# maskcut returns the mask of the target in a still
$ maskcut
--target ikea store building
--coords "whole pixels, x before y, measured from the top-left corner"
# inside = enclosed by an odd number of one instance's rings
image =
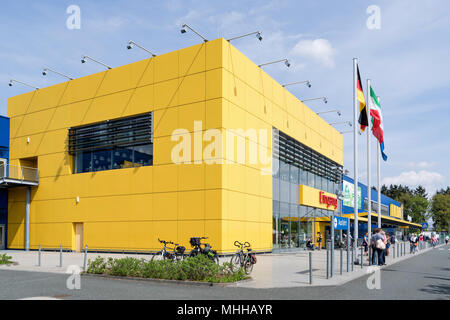
[[[235,251],[234,240],[249,241],[255,251],[271,251],[282,248],[296,248],[304,246],[306,238],[329,226],[329,216],[339,209],[336,193],[342,186],[343,136],[224,39],[215,40],[20,95],[8,99],[7,114],[10,119],[9,160],[4,174],[0,179],[0,188],[8,190],[7,247],[13,249],[57,248],[61,243],[64,249],[78,251],[88,244],[89,250],[132,251],[151,251],[160,249],[158,238],[179,243],[189,248],[189,237],[204,236],[220,254]]]

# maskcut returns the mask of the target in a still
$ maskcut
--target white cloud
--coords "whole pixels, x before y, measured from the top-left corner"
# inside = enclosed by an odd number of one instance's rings
[[[424,170],[418,172],[414,171],[402,172],[400,175],[392,177],[387,177],[382,179],[382,184],[388,185],[393,184],[399,184],[406,185],[411,187],[415,187],[421,185],[426,189],[429,195],[434,194],[436,190],[442,188],[444,181],[444,177],[440,173],[436,172],[432,172]]]
[[[298,42],[292,50],[292,54],[299,56],[303,58],[310,59],[319,63],[327,67],[334,67],[335,65],[334,58],[336,51],[328,40],[324,39],[317,39],[313,40],[302,40]]]

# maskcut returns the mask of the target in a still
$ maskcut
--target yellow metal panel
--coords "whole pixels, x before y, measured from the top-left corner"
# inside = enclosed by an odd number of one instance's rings
[[[154,167],[153,174],[153,192],[159,192],[178,191],[178,170],[177,165],[173,164],[167,165],[159,165]]]
[[[209,70],[222,67],[222,63],[223,59],[222,55],[224,43],[223,39],[217,39],[212,41],[208,41],[206,44],[206,56],[205,61],[206,59],[205,66],[206,70]]]
[[[38,90],[34,90],[23,94],[8,98],[7,101],[7,116],[11,118],[12,118],[19,115],[23,115],[23,114],[28,112],[31,103],[33,99],[36,95]]]
[[[205,106],[205,129],[217,128],[221,128],[222,126],[223,112],[224,111],[223,104],[224,103],[222,99],[212,99],[214,100],[210,100],[206,101]]]
[[[103,71],[105,72],[101,72],[77,79],[71,80],[65,92],[63,97],[60,102],[60,106],[61,105],[67,104],[89,99],[94,98],[100,88],[101,84],[105,77],[107,71]]]
[[[124,116],[129,116],[149,112],[154,110],[154,85],[148,85],[146,86],[140,87],[134,90],[133,91],[129,101],[124,111]]]
[[[153,193],[153,213],[154,221],[158,221],[177,220],[178,216],[178,192],[170,192],[166,193]]]
[[[178,215],[177,220],[205,220],[205,209],[204,205],[205,201],[205,190],[200,190],[198,191],[188,191],[178,192]]]
[[[99,89],[96,96],[101,96],[114,93],[125,90],[135,88],[138,86],[138,82],[143,76],[147,66],[151,63],[150,59],[146,59],[123,66],[111,69],[107,71],[105,76]]]
[[[127,107],[130,100],[132,94],[132,90],[123,91],[99,97],[93,100],[91,105],[87,108],[86,112],[83,116],[82,120],[83,124],[88,124],[122,117]]]
[[[181,77],[192,74],[201,72],[205,70],[205,59],[206,45],[207,44],[203,43],[198,45],[193,46],[179,50],[179,74]]]
[[[205,168],[209,166],[204,164],[177,164],[178,170],[178,191],[193,190],[200,190],[205,188]]]
[[[185,104],[197,102],[205,100],[205,73],[197,73],[199,74],[190,75],[185,77],[181,79],[179,90],[179,104],[183,105]]]
[[[193,103],[185,105],[178,107],[178,128],[186,129],[190,132],[194,132],[195,121],[202,123],[196,125],[196,131],[203,131],[205,124],[205,102],[199,102],[197,103]],[[167,120],[163,120],[162,125],[165,121]],[[176,130],[176,127],[172,128]]]
[[[220,189],[216,189],[218,190],[205,190],[204,194],[205,198],[205,203],[204,201],[205,207],[205,214],[204,218],[207,219],[222,219],[222,192],[224,192]]]
[[[154,114],[154,123],[153,127],[154,131],[154,137],[168,136],[172,135],[173,131],[180,128],[179,123],[179,108],[172,107],[174,108],[166,108],[159,110],[154,111],[153,116]]]
[[[178,78],[179,74],[179,51],[174,51],[162,55],[158,55],[158,56],[154,58],[154,77],[155,83]]]
[[[155,100],[154,99],[155,109],[160,109],[178,105],[179,99],[179,93],[180,79],[174,79],[154,84],[154,94]]]
[[[223,69],[215,69],[206,72],[206,80],[205,78],[206,86],[206,97],[205,97],[207,100],[222,97],[223,87],[222,88]],[[198,85],[201,86],[200,82]]]

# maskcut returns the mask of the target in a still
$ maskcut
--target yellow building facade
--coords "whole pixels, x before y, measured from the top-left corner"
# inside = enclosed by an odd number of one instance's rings
[[[30,249],[60,247],[77,250],[86,245],[93,250],[157,250],[161,248],[158,238],[178,243],[189,248],[189,237],[206,236],[214,249],[221,253],[235,251],[234,240],[249,241],[254,250],[269,251],[273,250],[273,130],[277,129],[340,166],[343,162],[343,136],[227,41],[222,38],[10,98],[7,109],[10,119],[10,164],[18,166],[37,167],[40,173],[39,186],[31,188],[30,215]],[[69,151],[69,131],[73,128],[150,113],[152,118],[153,165],[143,166],[126,165],[120,169],[75,173],[74,157]],[[9,189],[8,228],[8,249],[23,249],[25,245],[26,188]]]

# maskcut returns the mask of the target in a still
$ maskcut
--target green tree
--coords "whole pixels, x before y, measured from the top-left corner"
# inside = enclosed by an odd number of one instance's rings
[[[446,193],[445,191],[450,191],[450,187],[447,187],[447,190],[442,190],[445,192],[441,193],[439,192],[433,196],[431,203],[431,214],[433,221],[434,229],[439,232],[444,231],[449,231],[450,217],[450,192]]]
[[[422,223],[427,221],[430,216],[428,212],[429,202],[426,197],[421,196],[417,195],[411,196],[408,195],[405,201],[404,210],[406,214],[412,217],[412,221],[418,223]]]

